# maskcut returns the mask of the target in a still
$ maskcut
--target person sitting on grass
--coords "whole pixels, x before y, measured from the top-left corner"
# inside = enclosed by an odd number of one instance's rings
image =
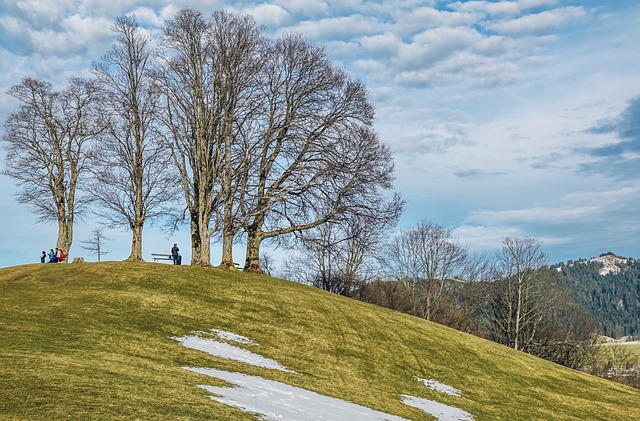
[[[49,256],[48,254],[49,259],[49,263],[56,263],[58,262],[58,258],[57,258],[56,254],[53,249],[50,249]]]

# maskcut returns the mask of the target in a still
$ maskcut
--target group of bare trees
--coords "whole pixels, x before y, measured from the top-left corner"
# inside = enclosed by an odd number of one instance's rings
[[[573,368],[586,368],[594,354],[596,326],[592,316],[573,301],[566,288],[560,284],[557,272],[549,269],[540,241],[527,237],[504,238],[499,252],[492,256],[471,254],[454,235],[453,230],[430,221],[422,221],[412,228],[390,235],[383,225],[371,232],[357,225],[351,230],[327,224],[317,231],[315,238],[307,240],[300,254],[288,260],[282,273],[287,278],[311,284],[329,291],[408,313],[495,341]]]
[[[429,320],[438,320],[442,307],[448,283],[463,280],[473,280],[469,277],[474,275],[471,270],[474,259],[453,235],[452,230],[443,226],[427,221],[418,223],[416,227],[400,233],[392,238],[381,259],[382,264],[388,275],[403,283],[411,298],[414,313]]]
[[[188,217],[192,243],[192,264],[210,265],[212,238],[222,242],[222,267],[233,267],[232,244],[240,239],[246,241],[245,270],[260,272],[260,248],[263,241],[294,242],[317,238],[327,225],[345,230],[354,223],[383,227],[395,223],[402,209],[402,199],[392,193],[393,159],[372,128],[373,110],[364,85],[330,63],[323,48],[313,45],[294,32],[271,41],[250,16],[218,11],[207,17],[195,10],[183,9],[167,22],[157,41],[131,17],[117,19],[113,27],[116,38],[114,45],[93,68],[94,80],[73,79],[63,91],[55,92],[49,83],[27,78],[8,92],[20,102],[20,110],[7,118],[4,140],[7,148],[6,172],[23,187],[18,200],[27,204],[44,219],[55,218],[60,228],[58,247],[70,250],[74,217],[87,204],[111,226],[123,226],[132,232],[131,260],[142,260],[142,233],[146,221],[162,217],[176,224]],[[181,195],[185,206],[178,204]]]

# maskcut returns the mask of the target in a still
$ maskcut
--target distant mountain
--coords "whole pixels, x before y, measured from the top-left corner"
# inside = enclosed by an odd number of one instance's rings
[[[557,264],[552,266],[562,275],[562,282],[567,285],[572,292],[573,298],[579,303],[592,312],[597,321],[600,333],[611,337],[634,336],[640,335],[640,260],[632,258],[621,257],[609,252],[603,254],[596,258],[575,260]]]

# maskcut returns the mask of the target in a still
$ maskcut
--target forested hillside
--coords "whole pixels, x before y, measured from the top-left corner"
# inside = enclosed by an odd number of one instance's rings
[[[610,253],[606,253],[595,259],[582,259],[554,265],[555,269],[562,274],[561,280],[569,287],[575,300],[591,312],[596,319],[600,333],[613,337],[632,336],[637,337],[640,333],[640,260],[628,258],[621,258]]]

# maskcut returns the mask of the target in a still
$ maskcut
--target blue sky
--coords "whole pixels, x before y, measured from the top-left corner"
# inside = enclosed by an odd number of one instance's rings
[[[424,218],[451,228],[459,239],[477,253],[497,250],[504,236],[530,236],[540,240],[551,262],[595,256],[607,251],[640,259],[640,4],[635,1],[524,0],[512,1],[358,1],[289,0],[254,2],[135,0],[0,0],[0,118],[3,122],[16,105],[4,92],[26,76],[41,78],[61,87],[70,76],[88,75],[87,68],[112,45],[110,27],[115,17],[133,13],[148,30],[156,30],[181,7],[191,7],[207,13],[223,8],[253,15],[271,37],[295,29],[313,42],[324,44],[332,61],[366,83],[376,108],[376,128],[382,140],[394,150],[397,188],[408,202],[399,227],[411,227]],[[13,199],[13,181],[0,175],[0,215],[4,223],[0,236],[0,266],[30,263],[56,243],[56,224],[37,224],[35,216]],[[184,229],[169,238],[156,227],[146,227],[143,250],[147,260],[151,252],[167,252],[176,241],[189,259],[188,232]],[[125,259],[129,252],[129,233],[108,230],[107,259]],[[89,218],[77,225],[72,255],[87,255],[79,246],[101,222]],[[219,247],[214,245],[213,264],[217,264]],[[242,248],[239,244],[236,259],[242,261]]]

